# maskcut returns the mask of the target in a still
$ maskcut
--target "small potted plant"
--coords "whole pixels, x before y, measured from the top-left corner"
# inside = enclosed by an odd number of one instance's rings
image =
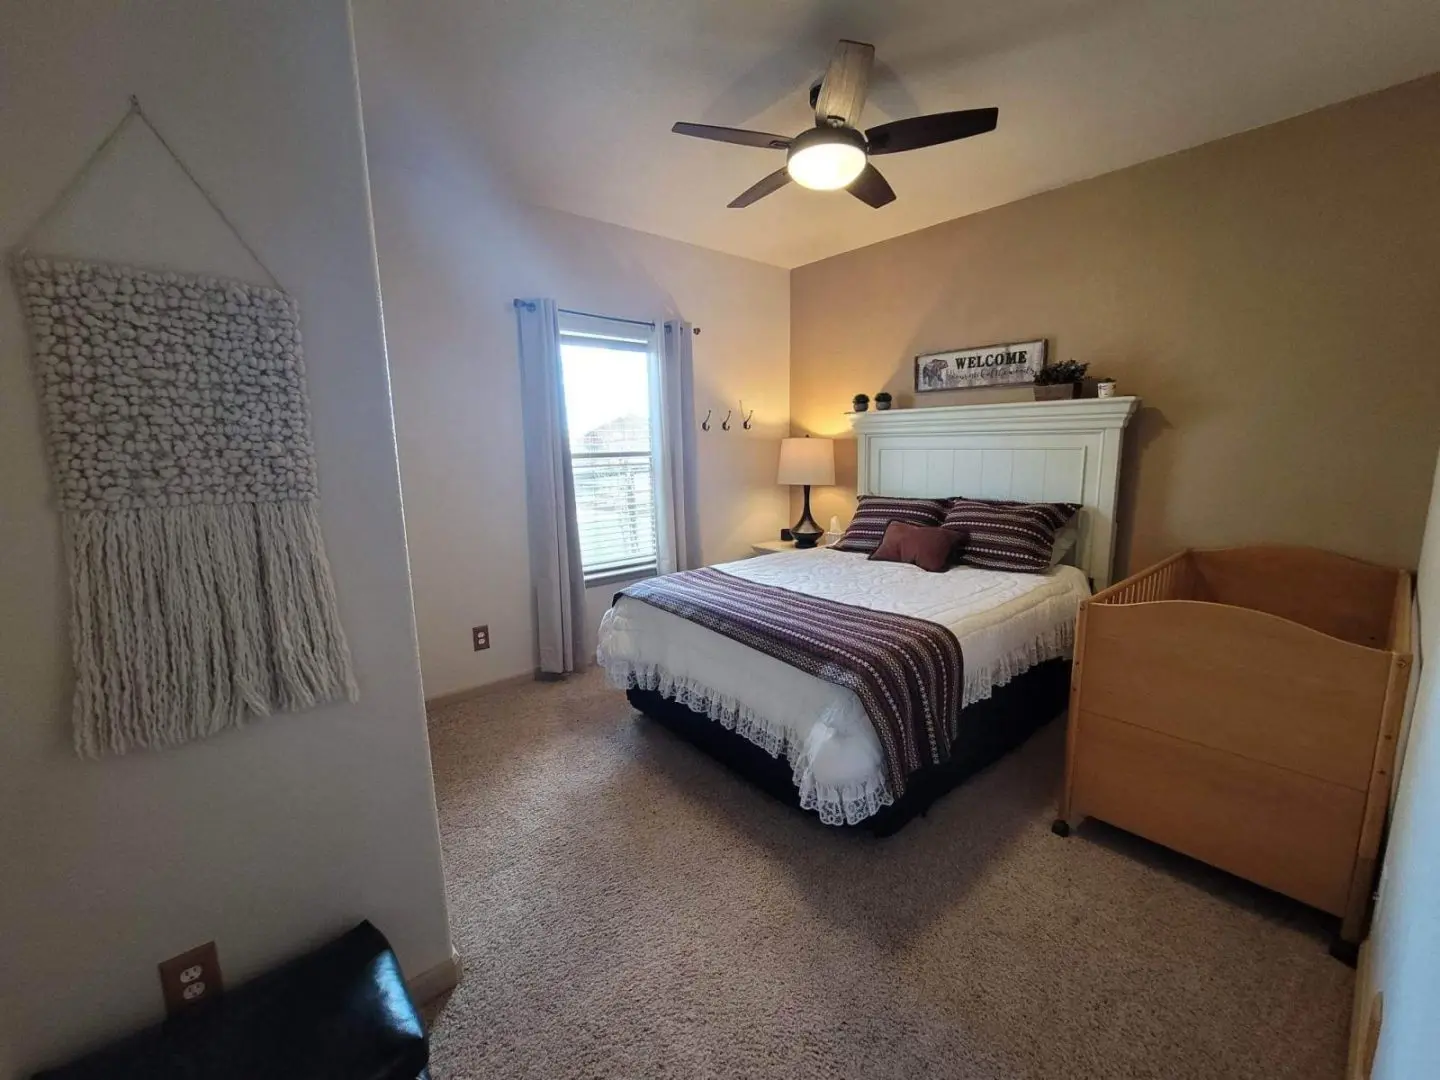
[[[868,411],[870,398],[865,394],[861,393],[854,396],[852,403],[854,412],[859,413]]]
[[[877,411],[886,411],[890,409],[892,405],[892,396],[889,392],[881,391],[875,395],[874,401]]]
[[[1116,388],[1116,381],[1110,377],[1101,377],[1096,379],[1096,396],[1100,398],[1107,398],[1115,396]]]
[[[1043,367],[1035,377],[1034,388],[1034,399],[1038,401],[1047,400],[1066,400],[1078,396],[1079,388],[1088,368],[1088,364],[1069,360]]]

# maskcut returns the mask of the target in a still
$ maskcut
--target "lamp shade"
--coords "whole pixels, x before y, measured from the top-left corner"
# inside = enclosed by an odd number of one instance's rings
[[[777,482],[783,485],[833,485],[835,480],[833,440],[821,438],[800,437],[782,439]]]

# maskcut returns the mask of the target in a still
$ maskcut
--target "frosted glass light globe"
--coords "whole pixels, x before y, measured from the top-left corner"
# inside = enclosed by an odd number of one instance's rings
[[[787,159],[787,170],[792,180],[801,186],[816,190],[837,190],[845,187],[855,180],[865,168],[867,159],[862,139],[856,133],[843,129],[828,129],[820,128],[803,134],[794,140]]]

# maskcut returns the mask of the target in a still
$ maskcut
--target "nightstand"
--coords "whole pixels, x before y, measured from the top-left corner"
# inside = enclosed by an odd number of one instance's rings
[[[751,546],[753,555],[763,555],[773,553],[796,550],[794,541],[784,541],[776,539],[755,543]]]

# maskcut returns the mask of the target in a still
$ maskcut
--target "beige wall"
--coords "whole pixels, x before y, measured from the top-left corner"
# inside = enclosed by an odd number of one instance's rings
[[[356,6],[356,24],[385,312],[425,693],[434,697],[534,670],[535,663],[514,297],[548,296],[567,308],[652,321],[682,316],[703,329],[694,343],[696,421],[714,408],[713,430],[697,433],[699,522],[703,558],[714,561],[746,555],[752,541],[773,537],[788,515],[787,492],[775,484],[779,440],[789,430],[789,273],[785,270],[575,216],[526,206],[502,184],[484,150],[483,135],[456,117],[466,102],[466,83],[436,72],[406,46],[407,13],[402,6],[367,1]],[[755,413],[753,430],[720,431],[719,421],[742,400]],[[591,634],[615,588],[591,590]],[[493,647],[477,654],[470,645],[471,626],[489,624]]]
[[[803,267],[792,274],[791,405],[796,432],[846,433],[844,413],[854,393],[890,389],[899,404],[912,405],[914,354],[1047,336],[1054,359],[1079,358],[1145,401],[1130,431],[1123,479],[1118,569],[1139,567],[1182,546],[1266,540],[1308,543],[1388,563],[1414,565],[1419,549],[1427,488],[1440,428],[1440,75]],[[850,512],[849,489],[823,492],[816,516]],[[1005,391],[924,395],[923,405],[999,399]],[[842,481],[853,485],[853,442],[841,449]]]
[[[70,747],[66,580],[33,383],[11,282],[0,282],[0,877],[0,1078],[20,1075],[162,1014],[156,963],[206,940],[216,940],[224,973],[232,984],[368,916],[388,935],[412,976],[449,960],[450,944],[414,633],[351,43],[344,0],[180,0],[124,5],[105,0],[61,4],[5,4],[0,13],[0,248],[9,248],[122,113],[132,91],[301,304],[326,539],[362,700],[273,718],[184,747],[96,761],[77,760]],[[151,139],[135,129],[35,248],[243,276],[260,273]]]

